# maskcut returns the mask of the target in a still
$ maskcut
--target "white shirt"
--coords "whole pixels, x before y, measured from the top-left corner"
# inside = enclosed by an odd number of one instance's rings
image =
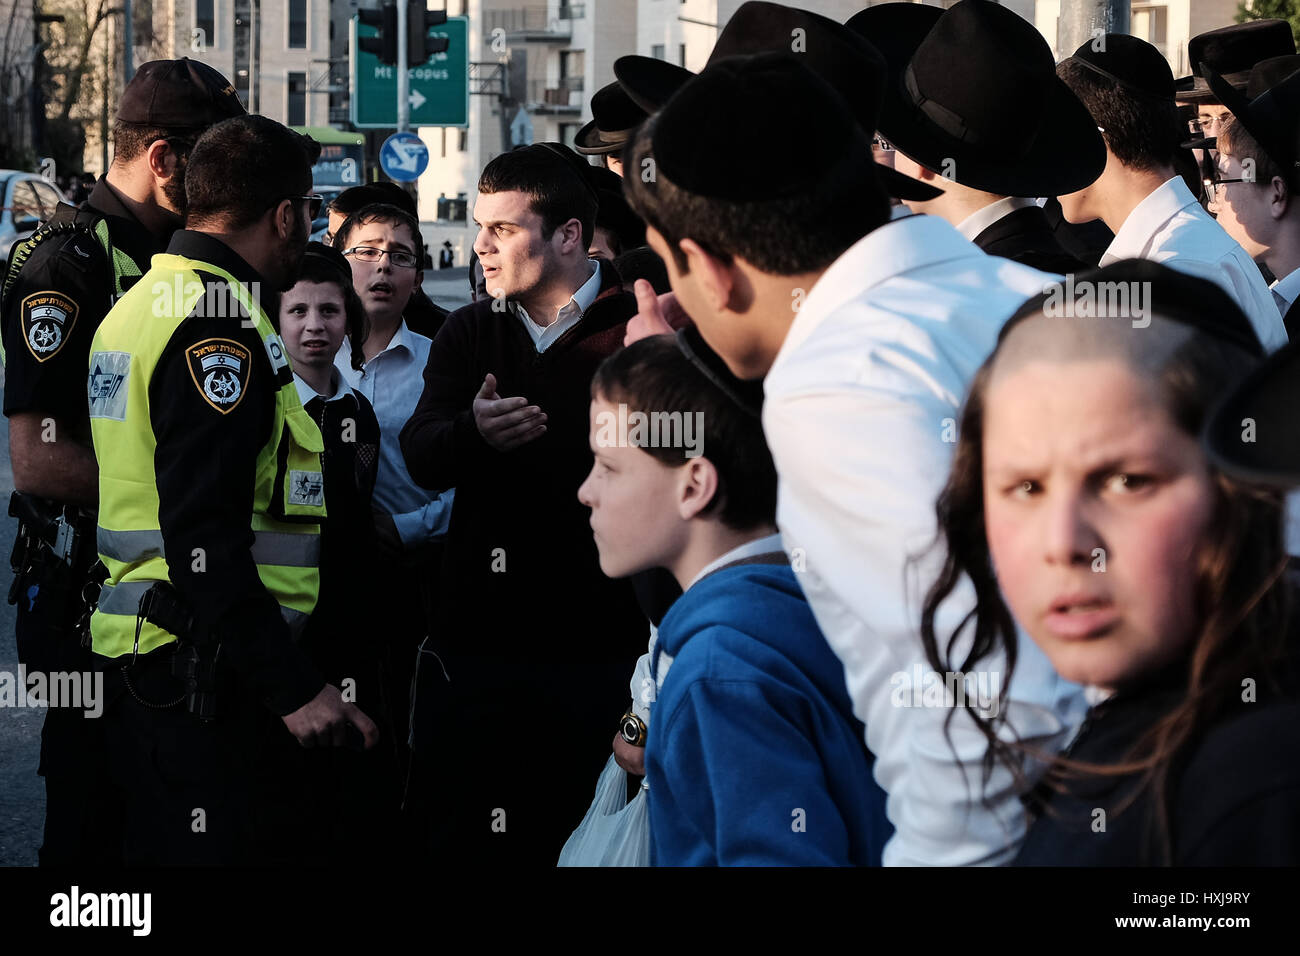
[[[371,402],[380,428],[379,458],[373,500],[375,507],[390,515],[404,545],[411,548],[441,539],[448,529],[454,497],[454,488],[438,493],[419,487],[409,475],[400,446],[401,430],[416,408],[423,391],[423,375],[431,346],[429,338],[410,331],[403,318],[385,349],[366,362],[360,371],[351,367],[349,348],[341,348],[334,362],[344,381]]]
[[[1300,268],[1285,276],[1275,280],[1270,288],[1280,312],[1284,317],[1291,306],[1300,295]]]
[[[972,242],[986,229],[1010,213],[1022,208],[1026,208],[1036,205],[1033,199],[1017,197],[1005,197],[973,213],[956,226],[958,232]]]
[[[1099,263],[1102,267],[1122,259],[1138,258],[1156,261],[1183,272],[1213,281],[1225,290],[1240,306],[1254,327],[1266,350],[1273,351],[1287,343],[1287,336],[1276,305],[1258,267],[1247,253],[1200,205],[1179,176],[1175,176],[1156,189],[1138,204],[1121,226]]]
[[[326,403],[340,399],[351,391],[350,387],[345,384],[339,369],[331,366],[330,394],[324,395],[319,393],[296,372],[293,373],[294,382],[302,405],[306,407],[310,400],[318,397],[323,398]]]
[[[920,609],[924,594],[936,576],[943,555],[926,551],[936,537],[935,501],[948,475],[958,410],[974,372],[992,350],[1001,324],[1022,302],[1059,278],[982,252],[939,217],[919,215],[886,223],[849,248],[816,283],[799,311],[765,381],[764,428],[779,475],[778,522],[791,562],[822,631],[845,667],[846,685],[875,761],[874,774],[887,795],[887,814],[897,830],[884,850],[885,865],[998,864],[1011,859],[1028,825],[1010,774],[998,767],[988,785],[991,811],[979,801],[986,739],[962,713],[950,725],[959,765],[943,732],[948,709],[895,705],[892,679],[918,665],[929,672],[920,638]],[[1059,677],[1033,642],[1022,636],[1007,716],[1022,735],[1047,748],[1062,747],[1086,709],[1080,688]],[[968,581],[943,606],[936,628],[945,635],[974,602]],[[1001,659],[983,661],[979,668],[1005,676]],[[916,567],[908,563],[923,552],[927,558]]]
[[[589,259],[593,268],[592,275],[571,297],[565,305],[558,309],[556,319],[548,326],[539,325],[529,315],[522,305],[515,303],[516,310],[525,328],[534,342],[538,353],[542,353],[580,320],[583,314],[596,299],[600,288],[600,270],[599,261]]]
[[[727,552],[708,564],[697,573],[688,586],[687,590],[709,574],[731,563],[759,555],[774,552],[780,552],[784,550],[780,532],[755,539],[739,546]]]

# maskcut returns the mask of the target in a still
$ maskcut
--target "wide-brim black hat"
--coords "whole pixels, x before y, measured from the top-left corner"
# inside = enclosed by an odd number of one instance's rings
[[[1293,32],[1288,22],[1278,19],[1266,19],[1231,25],[1192,37],[1188,45],[1191,74],[1176,80],[1176,96],[1178,100],[1190,103],[1222,102],[1205,81],[1202,70],[1207,65],[1238,90],[1246,90],[1253,67],[1263,59],[1297,53]]]
[[[593,95],[591,103],[593,119],[582,127],[575,138],[574,150],[585,155],[602,155],[620,151],[639,126],[648,117],[646,111],[638,106],[617,81],[602,88]]]
[[[876,132],[885,67],[879,51],[844,25],[811,11],[758,0],[751,0],[741,5],[723,27],[705,66],[728,57],[777,52],[790,54],[829,83],[850,106],[869,137]],[[649,114],[657,111],[696,74],[682,67],[649,57],[633,55],[619,58],[614,65],[615,76],[630,98]],[[876,163],[876,171],[888,194],[897,198],[924,202],[942,195],[942,191],[903,175],[888,167]],[[797,29],[803,45],[796,55],[793,51]]]
[[[1229,474],[1248,481],[1283,487],[1300,486],[1300,426],[1294,410],[1300,406],[1300,343],[1292,343],[1271,355],[1228,395],[1208,418],[1202,438],[1207,455],[1215,466]]]
[[[1300,74],[1294,73],[1253,100],[1249,99],[1208,66],[1204,66],[1207,83],[1218,99],[1257,143],[1265,153],[1282,171],[1292,192],[1300,192],[1300,86]]]
[[[884,54],[889,72],[878,130],[898,151],[968,187],[1000,195],[1023,197],[1058,196],[1083,189],[1098,179],[1106,164],[1106,146],[1088,110],[1056,73],[1050,49],[1031,23],[989,0],[962,0],[947,11],[912,3],[889,3],[862,10],[847,22]]]
[[[1246,100],[1253,101],[1291,76],[1300,71],[1300,54],[1291,54],[1270,58],[1260,62],[1251,70],[1245,93]],[[1199,149],[1216,149],[1216,137],[1204,137],[1182,144],[1184,148]]]

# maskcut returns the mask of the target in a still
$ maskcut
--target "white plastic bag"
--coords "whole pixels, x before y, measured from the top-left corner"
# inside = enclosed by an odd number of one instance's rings
[[[597,784],[594,800],[582,821],[563,847],[557,865],[573,867],[622,866],[649,866],[649,823],[646,792],[644,786],[629,803],[626,799],[627,773],[619,767],[611,754]]]

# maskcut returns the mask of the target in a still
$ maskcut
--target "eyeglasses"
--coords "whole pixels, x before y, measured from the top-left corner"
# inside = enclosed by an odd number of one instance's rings
[[[379,262],[385,254],[394,267],[415,268],[419,262],[415,253],[397,250],[388,250],[365,246],[357,246],[342,251],[344,256],[352,257],[364,262]]]
[[[283,198],[290,200],[309,202],[309,214],[311,219],[317,219],[324,202],[324,197],[319,194],[311,194],[303,196],[288,196]]]
[[[1208,196],[1217,196],[1220,191],[1219,187],[1236,183],[1251,182],[1255,182],[1255,179],[1239,178],[1233,178],[1225,179],[1216,178],[1212,179],[1206,179],[1202,181]]]

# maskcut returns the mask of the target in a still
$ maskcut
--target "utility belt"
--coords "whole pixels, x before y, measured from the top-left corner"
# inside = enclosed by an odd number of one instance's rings
[[[90,616],[97,604],[100,588],[109,575],[107,569],[98,559],[95,537],[96,515],[90,510],[16,491],[11,495],[8,514],[18,519],[18,532],[11,555],[11,567],[14,575],[8,598],[8,604],[15,605],[31,585],[36,584],[57,607],[66,608],[74,614],[75,630],[82,647],[90,647]]]
[[[183,701],[191,714],[203,721],[212,721],[218,716],[217,691],[221,653],[221,642],[200,640],[190,606],[170,582],[160,581],[154,583],[141,597],[136,623],[135,642],[130,658],[122,667],[121,674],[127,690],[138,703],[150,709],[166,709],[179,706]],[[137,663],[141,629],[146,621],[174,635],[176,639],[170,661],[171,676],[183,684],[185,689],[173,700],[160,702],[145,698],[132,683],[130,673]]]

